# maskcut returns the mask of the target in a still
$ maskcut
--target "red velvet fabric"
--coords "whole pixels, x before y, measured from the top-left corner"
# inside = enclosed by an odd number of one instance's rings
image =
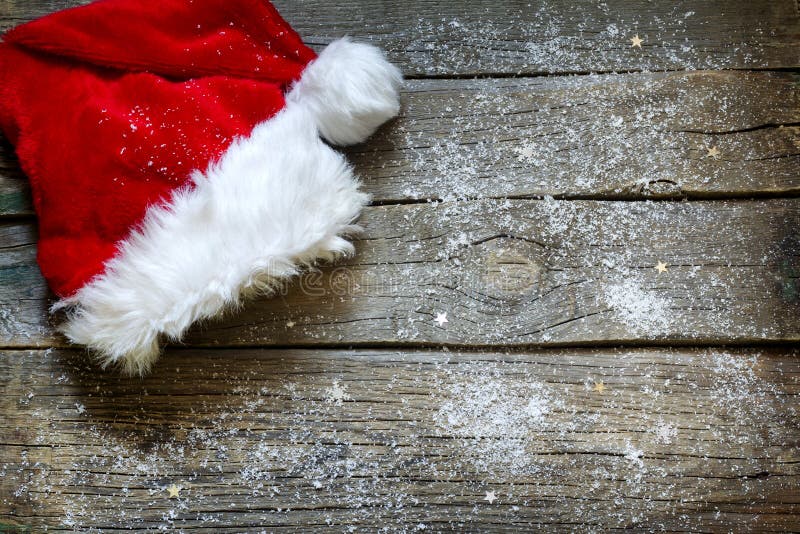
[[[236,137],[247,135],[256,124],[271,117],[285,105],[283,93],[315,56],[267,1],[259,0],[106,0],[50,15],[8,31],[0,48],[0,127],[16,149],[23,170],[29,177],[39,221],[38,263],[51,288],[60,296],[68,297],[104,270],[102,265],[117,253],[117,246],[143,218],[149,204],[167,200],[174,189],[188,184],[192,170],[203,169],[220,156]]]

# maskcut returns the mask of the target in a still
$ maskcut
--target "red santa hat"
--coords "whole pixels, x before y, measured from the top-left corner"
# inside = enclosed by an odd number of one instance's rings
[[[399,112],[400,73],[377,48],[343,39],[330,44],[317,57],[266,0],[105,0],[53,14],[10,30],[0,45],[0,127],[16,148],[21,167],[30,179],[39,225],[38,262],[51,288],[61,299],[53,308],[66,310],[67,318],[60,328],[70,340],[95,350],[105,364],[119,363],[130,373],[144,373],[159,355],[159,338],[179,339],[193,322],[218,315],[248,294],[269,292],[304,266],[352,252],[353,246],[345,239],[367,200],[344,157],[324,143],[344,145],[363,142],[378,126]]]

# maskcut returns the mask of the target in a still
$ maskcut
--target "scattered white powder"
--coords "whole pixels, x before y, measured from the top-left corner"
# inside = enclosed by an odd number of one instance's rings
[[[17,305],[0,308],[0,334],[4,339],[25,338],[29,339],[34,336],[45,336],[47,329],[40,325],[32,324],[17,319],[21,314],[21,306],[18,302]]]
[[[435,422],[443,432],[458,439],[463,444],[463,451],[479,470],[490,472],[502,471],[520,474],[529,470],[535,458],[533,443],[539,443],[538,434],[544,429],[547,416],[558,402],[553,397],[553,393],[543,384],[533,380],[522,383],[495,375],[487,370],[487,374],[469,375],[466,380],[443,385],[447,396],[435,416]]]
[[[664,333],[670,323],[670,313],[668,301],[658,296],[656,292],[642,288],[643,282],[635,277],[616,283],[608,283],[603,285],[603,295],[605,303],[611,307],[615,318],[624,323],[631,332],[642,335],[652,336]]]
[[[651,430],[654,435],[655,443],[666,445],[672,444],[677,435],[677,427],[669,423],[665,422],[660,418],[656,424]]]
[[[646,11],[621,14],[604,1],[583,2],[574,12],[565,12],[563,3],[544,0],[534,4],[521,4],[517,10],[510,6],[502,6],[507,11],[502,18],[491,12],[482,15],[474,9],[467,17],[418,18],[409,39],[414,46],[405,51],[404,58],[425,74],[446,75],[455,72],[536,72],[555,73],[639,69],[652,70],[726,69],[742,65],[768,67],[769,63],[759,40],[766,37],[764,30],[752,25],[742,37],[746,42],[710,44],[695,48],[690,44],[700,38],[712,39],[708,32],[698,34],[698,29],[714,22],[707,20],[695,20],[693,11],[684,11],[678,2],[663,18],[650,16]],[[642,36],[647,47],[646,53],[630,54],[628,38],[637,32]]]
[[[633,465],[642,469],[644,465],[642,458],[645,453],[641,450],[635,447],[629,442],[627,442],[625,448],[623,452],[625,459],[629,461]]]
[[[567,508],[588,524],[630,525],[689,510],[680,499],[690,490],[693,498],[709,501],[722,490],[719,481],[770,470],[778,458],[751,457],[753,449],[793,444],[799,422],[797,394],[783,389],[796,365],[776,370],[769,357],[742,352],[629,350],[536,355],[460,354],[392,355],[383,350],[366,364],[357,364],[359,380],[347,379],[347,395],[360,400],[338,404],[329,400],[331,390],[343,389],[344,379],[337,369],[320,370],[319,364],[341,368],[338,362],[289,357],[280,365],[261,368],[256,359],[232,372],[222,358],[205,369],[216,393],[212,398],[199,393],[193,406],[173,407],[168,394],[187,391],[183,383],[166,381],[157,395],[120,396],[92,371],[72,372],[70,383],[44,383],[49,394],[28,396],[30,389],[14,386],[29,402],[16,405],[35,443],[48,446],[54,438],[71,440],[71,446],[37,447],[20,453],[20,460],[0,465],[0,475],[33,512],[60,513],[61,523],[79,530],[96,523],[176,530],[200,520],[207,527],[230,525],[231,513],[244,520],[273,525],[286,521],[297,507],[340,530],[354,524],[374,524],[375,517],[409,531],[424,518],[438,517],[436,529],[457,530],[485,518],[485,508],[442,505],[481,501],[489,487],[503,495],[501,512],[509,523],[527,526],[536,501],[569,487],[598,498],[570,501]],[[84,417],[60,416],[67,399],[74,403],[72,380],[88,386],[93,395],[80,397]],[[602,366],[602,378],[614,376],[613,387],[600,394],[585,386],[585,377]],[[775,487],[755,485],[735,491],[763,501]],[[168,499],[164,488],[174,483],[182,488],[180,499]],[[687,531],[700,525],[690,513],[677,523]],[[22,356],[25,365],[40,365],[41,350]],[[112,418],[96,418],[117,406],[125,409]],[[678,434],[677,422],[699,429]],[[677,483],[687,473],[693,485]],[[436,493],[421,495],[420,484]],[[241,509],[241,502],[252,503],[253,509]]]
[[[0,474],[33,512],[60,507],[59,524],[77,530],[111,519],[125,526],[171,530],[198,520],[211,529],[239,514],[254,522],[279,524],[293,508],[303,507],[333,529],[353,529],[344,523],[389,518],[385,523],[408,531],[467,530],[481,515],[480,509],[454,505],[443,522],[422,522],[448,504],[463,502],[465,494],[481,495],[485,478],[503,486],[503,500],[514,506],[497,511],[497,521],[523,526],[542,497],[591,524],[643,525],[666,509],[687,531],[705,526],[682,514],[683,488],[669,481],[689,472],[699,477],[690,498],[710,502],[717,492],[714,480],[727,480],[763,470],[777,459],[752,458],[753,447],[796,445],[798,394],[784,391],[758,369],[763,357],[728,352],[674,353],[675,365],[659,365],[636,351],[621,351],[604,371],[618,373],[620,388],[600,395],[583,386],[587,359],[511,362],[411,364],[398,359],[396,375],[376,377],[343,384],[301,361],[285,364],[289,378],[229,375],[212,399],[200,394],[190,411],[177,410],[167,398],[149,405],[146,395],[118,398],[108,385],[75,403],[74,392],[36,395],[26,388],[16,403],[34,443],[48,447],[49,462],[34,461],[24,449],[17,463],[0,464]],[[487,220],[506,232],[544,241],[548,262],[569,258],[585,277],[603,280],[597,304],[637,336],[660,336],[671,326],[670,306],[680,298],[687,307],[702,305],[707,321],[719,331],[738,323],[722,313],[740,282],[696,266],[686,274],[696,280],[683,295],[679,280],[661,281],[667,290],[631,269],[641,263],[630,244],[642,239],[642,219],[653,227],[669,219],[660,206],[607,203],[589,216],[578,203],[545,197],[536,207],[542,235],[529,235],[510,201],[458,202],[514,194],[592,193],[611,184],[609,193],[676,192],[704,143],[664,127],[687,113],[686,104],[714,112],[729,123],[745,122],[748,108],[737,94],[721,89],[686,103],[686,93],[673,88],[681,105],[659,97],[660,75],[562,77],[547,89],[499,80],[460,82],[473,97],[465,113],[463,95],[441,104],[436,114],[414,113],[428,124],[399,124],[397,143],[409,158],[400,164],[408,198],[442,197],[431,220],[420,220],[414,211],[397,231],[406,237],[409,252],[428,252],[412,233],[421,228],[443,231],[434,255],[445,266],[428,282],[427,298],[417,309],[442,309],[441,286],[484,289],[476,282],[461,278],[471,245]],[[693,13],[676,4],[668,25],[636,14],[623,21],[603,2],[591,2],[567,15],[560,2],[541,1],[513,28],[488,17],[424,19],[418,25],[420,53],[408,52],[413,66],[430,75],[519,68],[525,71],[605,70],[628,61],[619,53],[632,28],[643,28],[649,54],[637,57],[638,69],[720,69],[739,65],[764,66],[757,40],[700,50],[685,41]],[[530,334],[530,326],[495,306],[475,328],[485,340],[549,340],[548,331]],[[674,454],[706,459],[725,454],[738,461],[707,460],[720,479],[704,478],[706,466],[659,461],[666,444]],[[429,321],[408,317],[397,328],[398,340],[427,339]],[[1,309],[0,333],[17,336],[35,327],[16,321],[17,310]],[[137,107],[130,110],[131,130],[142,137],[154,134],[148,110]],[[54,375],[52,388],[93,382],[95,374]],[[187,486],[186,498],[165,500],[162,489],[172,481]],[[686,406],[686,419],[708,427],[678,434],[677,418]],[[115,402],[125,409],[112,421],[92,417]],[[558,483],[591,497],[560,502]],[[774,488],[749,487],[754,501],[767,500]],[[725,175],[723,166],[709,168],[706,182],[712,185]],[[416,272],[400,264],[395,276],[407,282]],[[511,30],[519,35],[517,49],[505,50]],[[644,437],[634,445],[625,435],[633,427]],[[523,102],[518,91],[536,92],[536,102]],[[480,291],[471,292],[469,306],[481,306]],[[624,391],[628,374],[642,389]],[[449,493],[420,496],[419,486]],[[642,482],[644,474],[659,475],[659,485]],[[597,249],[602,235],[613,252]],[[429,42],[433,36],[446,34],[448,42]],[[604,21],[592,33],[587,20]],[[554,283],[575,282],[556,273]],[[52,443],[67,436],[78,444]],[[368,402],[379,391],[385,402]],[[58,417],[65,406],[72,415]],[[162,386],[180,392],[179,384]]]

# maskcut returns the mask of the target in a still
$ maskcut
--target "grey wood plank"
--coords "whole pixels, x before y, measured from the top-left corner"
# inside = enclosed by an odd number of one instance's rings
[[[186,343],[205,346],[394,344],[399,345],[548,345],[602,343],[744,343],[800,340],[800,199],[684,202],[621,202],[524,200],[482,200],[368,207],[360,222],[364,228],[355,257],[341,264],[305,274],[272,298],[259,299],[221,320],[209,322],[192,330]],[[35,264],[35,230],[29,222],[0,224],[0,345],[5,346],[64,346],[64,340],[53,332],[45,312],[51,301]],[[438,324],[434,319],[446,312],[448,323]],[[662,261],[667,272],[654,269]]]
[[[346,151],[376,203],[436,198],[526,197],[547,195],[590,198],[726,197],[752,195],[798,194],[800,188],[800,89],[794,75],[780,73],[696,72],[518,79],[409,81],[403,96],[403,114],[366,143]],[[7,144],[0,145],[0,215],[32,214],[27,184]],[[718,150],[718,157],[707,157],[712,146]]]
[[[696,72],[467,81],[418,81],[409,83],[401,116],[374,139],[349,152],[370,193],[379,201],[433,198],[527,197],[548,195],[568,197],[623,198],[738,196],[753,194],[787,194],[800,192],[800,87],[793,75],[773,73]],[[712,146],[719,155],[708,157]]]
[[[0,352],[0,473],[0,522],[39,531],[48,526],[74,530],[138,528],[229,531],[259,527],[271,530],[317,527],[321,532],[388,527],[396,531],[514,530],[538,528],[553,531],[629,528],[636,530],[792,531],[800,528],[800,420],[798,416],[800,361],[797,351],[743,350],[612,349],[513,353],[472,353],[425,351],[180,350],[167,355],[148,378],[140,381],[98,371],[76,350]],[[170,499],[166,487],[181,486],[178,498]],[[489,490],[496,494],[493,504],[483,500]]]
[[[643,70],[762,68],[800,67],[800,18],[795,0],[716,0],[669,2],[654,2],[647,0],[588,0],[577,5],[561,0],[484,0],[465,2],[346,0],[340,2],[279,0],[274,3],[307,43],[320,46],[347,34],[383,46],[392,60],[400,65],[408,76],[447,75],[570,73]],[[0,7],[0,31],[64,7],[87,3],[81,0],[7,0]],[[640,48],[633,48],[630,40],[635,34],[644,39]]]

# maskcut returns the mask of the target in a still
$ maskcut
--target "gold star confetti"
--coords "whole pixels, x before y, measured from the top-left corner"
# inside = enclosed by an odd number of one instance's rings
[[[640,37],[639,37],[637,33],[634,37],[629,39],[632,43],[632,47],[637,48],[635,47],[641,48],[641,45],[643,41]]]
[[[172,499],[173,498],[178,498],[181,488],[175,485],[176,484],[171,484],[170,486],[165,489],[169,492],[168,498]]]
[[[720,153],[720,152],[716,146],[711,146],[713,147],[707,148],[707,153],[706,158],[710,157],[715,159],[719,159]]]
[[[437,313],[437,315],[434,321],[437,322],[440,327],[445,323],[449,322],[447,318],[447,313],[445,312],[443,313]]]
[[[286,327],[288,328],[292,328],[294,327],[296,323],[293,321],[287,321],[286,323]]]
[[[485,496],[483,500],[487,501],[489,504],[493,504],[493,502],[497,499],[496,495],[494,491],[487,491]]]
[[[595,391],[599,393],[603,393],[606,389],[606,387],[603,382],[604,381],[599,381],[594,383],[593,391]]]
[[[658,273],[662,273],[667,272],[667,264],[661,261],[660,261],[655,265],[654,269],[658,271]]]

